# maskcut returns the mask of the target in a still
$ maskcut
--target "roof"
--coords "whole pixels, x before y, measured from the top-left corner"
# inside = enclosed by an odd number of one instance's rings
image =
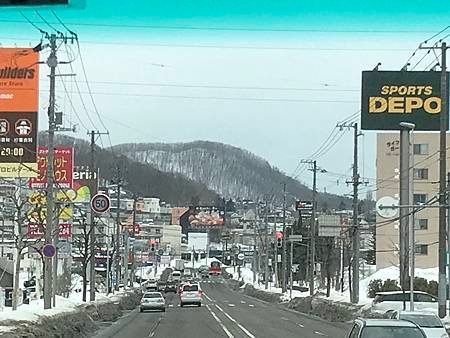
[[[384,295],[397,294],[401,294],[406,293],[404,294],[408,294],[411,292],[408,290],[403,291],[399,290],[401,291],[397,291],[381,292],[377,292],[376,295]],[[419,291],[415,290],[414,293],[417,294],[428,294],[427,292]]]
[[[366,326],[376,327],[380,326],[409,327],[418,327],[413,323],[408,321],[392,319],[360,319],[364,324]]]
[[[429,311],[407,311],[399,310],[395,312],[398,312],[399,314],[408,315],[425,315],[438,316],[434,313]]]

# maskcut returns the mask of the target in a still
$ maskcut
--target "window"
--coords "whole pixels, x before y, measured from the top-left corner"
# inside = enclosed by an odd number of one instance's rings
[[[360,330],[359,325],[355,324],[354,325],[349,335],[349,338],[357,338]]]
[[[414,220],[415,224],[415,230],[427,230],[428,228],[428,219],[416,219]]]
[[[155,233],[158,234],[160,234],[160,229],[155,229]]]
[[[418,255],[427,255],[428,253],[428,245],[426,244],[416,244],[415,249],[415,253]]]
[[[416,168],[418,169],[414,169],[414,179],[419,180],[424,180],[428,179],[428,169],[426,168]]]
[[[414,144],[413,149],[414,154],[417,155],[428,155],[428,144]]]
[[[416,204],[425,204],[427,201],[427,195],[425,194],[414,194],[413,199],[413,203]]]

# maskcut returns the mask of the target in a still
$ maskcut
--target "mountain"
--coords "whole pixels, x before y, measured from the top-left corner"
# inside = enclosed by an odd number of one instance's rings
[[[226,198],[241,199],[251,199],[255,200],[264,198],[268,196],[274,196],[276,200],[281,201],[283,197],[283,183],[286,183],[288,193],[287,197],[291,200],[295,199],[308,200],[312,199],[312,191],[304,185],[283,173],[278,169],[270,165],[268,161],[250,152],[233,146],[220,143],[204,141],[197,141],[188,143],[176,143],[172,144],[156,143],[122,144],[114,147],[114,151],[127,157],[133,161],[149,165],[163,172],[181,175],[191,180],[202,184]],[[318,202],[322,207],[339,208],[346,208],[351,205],[349,199],[337,195],[318,193]]]
[[[122,155],[97,147],[95,149],[95,160],[100,172],[100,177],[109,181],[115,178],[117,165],[120,167],[125,183],[124,188],[142,196],[153,197],[158,197],[162,200],[174,205],[188,205],[192,199],[197,199],[204,203],[210,203],[217,200],[218,196],[215,192],[209,189],[203,183],[195,182],[179,174],[163,172],[151,166],[141,163],[135,161]],[[90,144],[86,141],[71,137],[58,135],[54,144],[73,146],[75,151],[75,165],[80,165],[89,166],[90,162]],[[47,134],[41,134],[39,140],[44,146],[47,142]]]

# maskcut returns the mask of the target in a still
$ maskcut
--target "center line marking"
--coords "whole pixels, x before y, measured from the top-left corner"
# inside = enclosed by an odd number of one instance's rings
[[[213,301],[207,294],[203,292],[203,294],[208,300],[212,302]]]
[[[284,317],[281,317],[280,319],[285,321],[289,321],[289,319]]]
[[[216,303],[215,305],[227,318],[238,326],[247,336],[251,338],[255,338],[255,336],[251,333],[244,327],[240,324],[233,318],[227,313],[219,306]]]
[[[321,336],[327,336],[327,335],[318,331],[315,331],[314,333]]]
[[[300,324],[298,324],[299,327],[304,328],[304,325]]]
[[[251,304],[249,304],[249,307],[255,307],[255,305]]]
[[[230,303],[229,305],[228,303],[228,306],[233,307],[235,307],[235,305]]]
[[[225,333],[226,333],[229,338],[234,338],[234,337],[221,321],[217,316],[211,309],[209,306],[210,305],[206,305],[207,308],[213,317],[219,324]]]

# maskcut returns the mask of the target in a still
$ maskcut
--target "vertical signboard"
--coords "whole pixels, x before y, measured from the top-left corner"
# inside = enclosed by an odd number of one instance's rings
[[[0,48],[0,177],[37,177],[37,167],[36,160],[38,108],[39,93],[38,89],[39,83],[39,53],[34,52],[32,48]]]
[[[63,147],[59,146],[55,148],[54,159],[54,175],[56,187],[60,189],[69,189],[73,187],[73,147]],[[30,188],[35,189],[45,189],[47,186],[47,175],[46,177],[47,166],[48,148],[39,146],[38,151],[37,164],[39,173],[37,177],[30,178],[29,183]]]

